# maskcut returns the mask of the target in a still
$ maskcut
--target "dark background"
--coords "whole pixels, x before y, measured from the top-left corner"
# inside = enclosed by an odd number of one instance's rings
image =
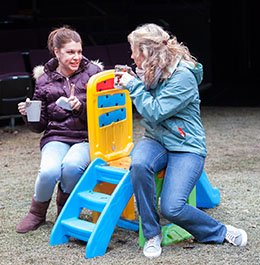
[[[199,89],[203,105],[242,106],[259,106],[260,99],[258,95],[260,77],[258,72],[259,56],[256,40],[259,24],[259,15],[254,1],[222,1],[204,0],[168,1],[164,0],[154,1],[137,1],[127,0],[103,1],[97,0],[93,1],[77,0],[70,1],[48,0],[17,1],[10,0],[1,2],[0,17],[0,52],[11,51],[26,51],[30,49],[39,49],[46,48],[46,43],[49,32],[53,29],[66,24],[71,26],[79,32],[83,40],[83,44],[87,46],[103,45],[127,42],[127,35],[139,25],[144,23],[151,22],[159,24],[176,36],[180,42],[184,42],[189,48],[191,52],[204,65],[204,80]]]

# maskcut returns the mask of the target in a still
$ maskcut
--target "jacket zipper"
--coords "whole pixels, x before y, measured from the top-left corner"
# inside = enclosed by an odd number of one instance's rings
[[[69,78],[70,77],[66,77],[66,78],[70,92],[70,95],[68,96],[71,96],[71,88],[72,90],[71,85]]]

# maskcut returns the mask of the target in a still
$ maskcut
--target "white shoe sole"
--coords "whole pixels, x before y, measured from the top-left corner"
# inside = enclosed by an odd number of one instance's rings
[[[154,258],[159,257],[161,255],[162,251],[162,249],[160,249],[160,251],[155,252],[151,253],[147,253],[143,251],[143,253],[146,257],[151,259]]]
[[[160,238],[160,249],[156,252],[145,252],[143,249],[143,254],[148,258],[152,259],[153,258],[159,257],[161,255],[162,251],[161,245],[163,237],[162,239],[162,235]]]
[[[247,234],[244,230],[240,229],[237,229],[241,232],[242,236],[242,241],[240,245],[238,246],[244,247],[242,246],[246,246],[247,242]]]

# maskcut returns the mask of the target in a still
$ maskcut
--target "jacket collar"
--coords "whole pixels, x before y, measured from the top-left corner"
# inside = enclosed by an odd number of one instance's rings
[[[56,58],[52,58],[45,64],[44,68],[44,72],[52,79],[57,80],[63,78],[61,74],[59,74],[56,70],[58,66],[58,61]],[[83,56],[83,57],[80,63],[78,70],[73,73],[72,76],[84,70],[89,63],[90,63],[88,59],[87,58]]]

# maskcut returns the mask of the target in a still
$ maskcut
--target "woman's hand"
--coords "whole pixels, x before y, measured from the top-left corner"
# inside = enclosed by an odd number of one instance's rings
[[[81,103],[76,96],[70,96],[68,99],[68,101],[70,104],[72,110],[77,110],[78,112],[82,104]]]
[[[119,85],[123,87],[126,87],[129,81],[133,79],[134,78],[136,77],[126,72],[116,72],[115,74],[116,76],[120,76],[120,78]]]
[[[31,101],[30,100],[28,97],[26,100],[26,102],[22,102],[18,103],[18,111],[19,111],[21,115],[26,116],[27,115],[26,108],[26,103]]]
[[[75,86],[76,85],[72,84],[70,97],[68,99],[69,104],[70,102],[70,106],[72,110],[77,110],[78,112],[82,104],[81,103],[75,95],[74,96],[75,90]]]

